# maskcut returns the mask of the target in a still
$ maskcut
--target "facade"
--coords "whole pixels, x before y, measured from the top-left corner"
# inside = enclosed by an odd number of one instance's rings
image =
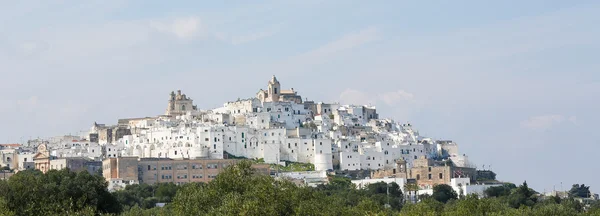
[[[186,95],[181,93],[181,90],[178,90],[176,95],[174,92],[171,92],[167,110],[166,109],[165,115],[170,116],[184,115],[188,112],[197,110],[196,106],[193,105],[193,101],[192,99],[187,97]]]
[[[268,84],[267,90],[260,90],[257,94],[257,98],[262,102],[267,102],[292,101],[298,104],[302,104],[302,98],[295,92],[293,88],[289,90],[282,90],[279,82],[274,75]]]
[[[193,182],[208,182],[212,180],[225,168],[234,164],[240,160],[226,159],[205,159],[183,160],[177,160],[165,158],[149,158],[127,157],[122,157],[118,158],[110,158],[103,161],[102,165],[103,175],[109,183],[109,190],[118,190],[124,188],[126,185],[144,183],[148,184],[165,183],[174,183],[178,185]],[[253,168],[260,174],[270,175],[270,169],[268,164],[253,164]]]
[[[476,178],[476,169],[468,167],[457,167],[448,163],[450,161],[440,161],[440,162],[429,159],[424,156],[415,160],[412,167],[408,168],[406,161],[400,160],[396,163],[396,167],[391,169],[372,171],[371,178],[376,179],[391,177],[400,178],[414,179],[421,188],[430,188],[438,184],[446,184],[451,185],[451,180],[457,178],[468,179],[473,182]]]
[[[88,158],[58,158],[49,154],[46,144],[40,144],[38,147],[38,152],[33,156],[34,168],[43,172],[44,174],[50,170],[61,170],[67,168],[75,172],[86,171],[92,174],[98,172],[101,168],[101,162],[92,160]],[[29,162],[24,164],[30,166]]]

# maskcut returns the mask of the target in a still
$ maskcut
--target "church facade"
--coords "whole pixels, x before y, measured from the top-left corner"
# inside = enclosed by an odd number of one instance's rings
[[[274,75],[268,83],[267,90],[260,89],[257,94],[257,98],[262,102],[294,102],[298,104],[302,104],[302,98],[295,92],[293,88],[288,90],[282,90],[279,82]]]
[[[185,94],[182,94],[181,90],[178,90],[176,95],[175,92],[171,92],[167,110],[166,111],[165,115],[169,116],[173,116],[184,115],[188,112],[195,111],[197,110],[197,106],[193,105],[193,101],[190,97],[189,99]]]

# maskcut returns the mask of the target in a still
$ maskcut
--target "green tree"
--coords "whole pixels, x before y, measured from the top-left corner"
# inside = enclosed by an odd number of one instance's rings
[[[569,191],[569,195],[570,197],[589,198],[591,195],[591,191],[590,193],[589,187],[584,184],[578,185],[580,184],[574,184],[570,190]]]
[[[433,191],[432,198],[440,202],[445,203],[452,199],[457,199],[458,196],[451,186],[444,184],[434,185]]]
[[[444,205],[444,204],[436,200],[431,198],[427,198],[416,204],[408,204],[403,207],[400,213],[402,213],[399,215],[408,216],[434,216],[438,215],[443,211]]]
[[[510,195],[512,190],[516,188],[516,187],[514,184],[510,183],[506,183],[501,186],[497,186],[491,187],[485,190],[484,193],[486,196],[487,197],[501,197]]]
[[[517,188],[516,188],[514,192],[507,197],[509,205],[514,208],[518,208],[522,206],[526,206],[530,207],[534,206],[537,201],[537,198],[533,197],[536,192],[529,188],[526,181],[524,183]]]
[[[52,170],[44,174],[36,170],[30,170],[22,171],[12,176],[8,181],[4,182],[0,185],[0,197],[6,201],[6,207],[11,211],[19,215],[44,215],[67,214],[72,215],[76,214],[99,213],[119,213],[121,210],[120,205],[112,194],[107,191],[107,183],[102,176],[92,175],[85,171],[76,173],[72,172],[67,169],[61,170]]]

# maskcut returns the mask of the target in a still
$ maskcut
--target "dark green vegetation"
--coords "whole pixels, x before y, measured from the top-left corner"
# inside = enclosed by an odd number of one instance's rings
[[[335,176],[330,177],[330,184],[320,185],[316,188],[300,187],[288,181],[278,181],[268,176],[254,174],[249,160],[229,167],[208,184],[192,183],[181,186],[170,184],[162,184],[151,186],[145,184],[128,186],[124,190],[113,193],[107,192],[105,180],[99,175],[91,175],[86,172],[74,173],[67,170],[51,171],[46,174],[34,170],[20,172],[6,181],[0,181],[0,216],[7,215],[600,215],[600,202],[592,203],[587,211],[575,198],[585,195],[589,188],[577,185],[571,190],[572,198],[562,199],[555,197],[544,198],[528,187],[526,182],[519,186],[511,184],[490,188],[486,192],[486,198],[479,198],[475,196],[458,197],[456,192],[446,185],[437,185],[432,196],[423,197],[422,201],[416,204],[407,202],[398,185],[381,183],[372,184],[364,189],[356,189],[349,179]],[[167,203],[165,207],[155,207],[157,203]],[[406,187],[412,191],[411,186]]]

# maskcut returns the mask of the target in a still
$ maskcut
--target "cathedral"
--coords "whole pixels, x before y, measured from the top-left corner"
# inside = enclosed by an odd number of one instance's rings
[[[170,116],[174,116],[183,115],[187,113],[189,111],[197,111],[197,106],[193,105],[193,101],[192,99],[187,97],[186,95],[181,93],[181,90],[178,90],[176,95],[175,92],[171,92],[167,110],[166,111],[165,115]]]
[[[298,104],[302,104],[302,98],[295,92],[293,88],[289,90],[282,90],[279,82],[274,75],[270,81],[269,81],[267,90],[260,89],[257,94],[257,98],[262,102],[294,102]]]

